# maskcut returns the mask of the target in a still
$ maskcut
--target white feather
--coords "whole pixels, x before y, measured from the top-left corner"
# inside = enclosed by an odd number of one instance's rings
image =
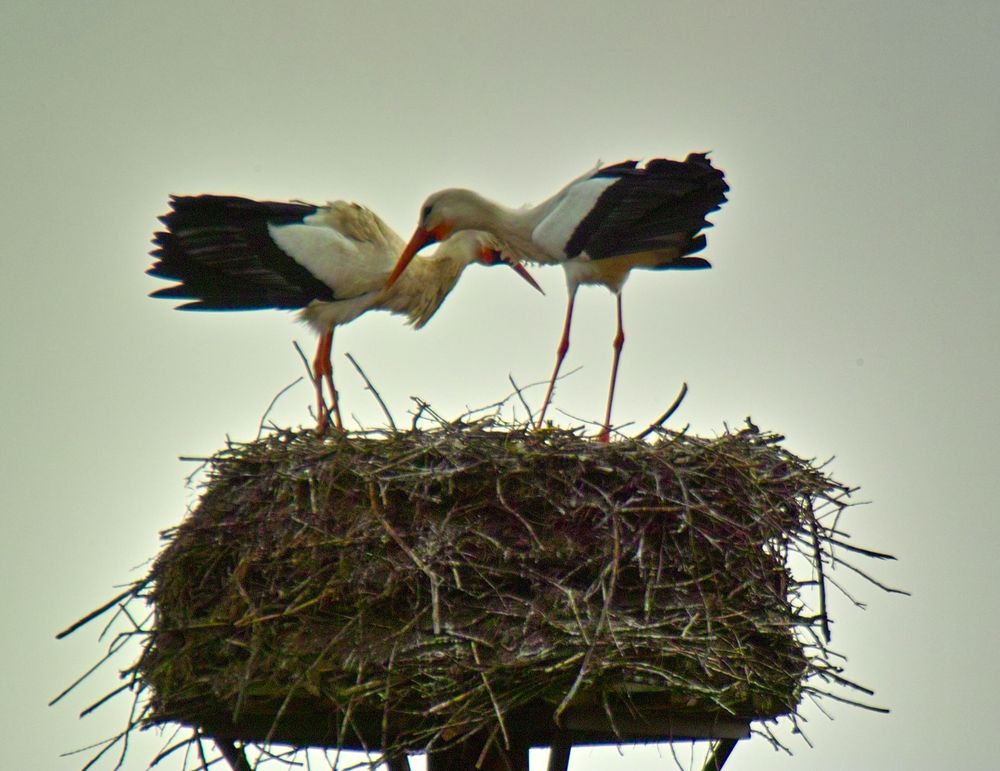
[[[597,201],[610,185],[618,180],[608,177],[606,178],[588,178],[574,182],[564,190],[559,201],[538,224],[533,230],[531,238],[540,248],[553,255],[561,255],[560,261],[566,259],[566,246],[579,224],[592,210]],[[584,252],[579,259],[590,259]]]
[[[278,247],[332,289],[338,297],[349,298],[378,289],[384,281],[386,273],[391,270],[395,257],[391,252],[376,248],[370,243],[354,241],[327,226],[303,224],[268,225],[269,233]]]

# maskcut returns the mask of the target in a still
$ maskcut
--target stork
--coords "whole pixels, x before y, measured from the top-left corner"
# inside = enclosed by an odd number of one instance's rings
[[[575,179],[550,198],[533,207],[514,209],[499,205],[470,190],[450,189],[434,193],[425,201],[417,227],[390,276],[387,287],[402,276],[410,261],[423,247],[467,229],[490,232],[507,251],[531,262],[564,265],[568,290],[568,304],[554,368],[536,425],[542,425],[568,344],[576,291],[581,284],[602,284],[615,294],[617,303],[617,332],[613,342],[612,370],[603,427],[598,439],[609,440],[612,406],[621,351],[624,343],[621,291],[632,268],[684,270],[711,268],[709,261],[693,255],[706,247],[706,237],[699,231],[712,225],[705,218],[725,202],[728,188],[722,172],[711,165],[706,153],[692,153],[683,161],[656,158],[642,165],[633,160],[596,168]]]
[[[166,229],[153,235],[155,262],[146,273],[178,283],[152,292],[151,297],[190,300],[178,307],[185,310],[299,309],[301,318],[320,335],[312,369],[317,402],[318,431],[323,432],[332,412],[337,429],[343,429],[331,359],[334,329],[375,308],[407,316],[408,322],[418,329],[429,321],[469,264],[501,265],[499,244],[485,232],[463,231],[446,240],[434,254],[415,263],[405,280],[386,288],[386,280],[404,244],[400,236],[372,211],[357,204],[339,201],[320,206],[297,202],[269,202],[231,196],[201,195],[191,197],[171,196],[171,211],[159,218]],[[537,290],[542,291],[522,265],[511,266]],[[324,381],[330,393],[331,407],[327,408],[323,392]]]

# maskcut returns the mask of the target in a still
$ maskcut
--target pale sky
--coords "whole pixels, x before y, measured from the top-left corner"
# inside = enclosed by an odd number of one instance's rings
[[[869,607],[863,613],[834,596],[834,647],[848,656],[847,676],[874,688],[887,717],[829,702],[834,721],[807,705],[809,745],[781,728],[792,757],[756,738],[737,747],[726,771],[982,768],[995,766],[996,715],[1000,709],[996,481],[1000,242],[1000,3],[987,2],[469,2],[48,2],[9,0],[0,7],[0,210],[3,218],[2,347],[3,438],[0,487],[3,684],[0,699],[5,768],[76,770],[83,760],[58,756],[114,733],[127,716],[123,701],[80,721],[76,714],[118,683],[111,669],[53,709],[45,703],[101,655],[95,627],[57,644],[54,634],[139,576],[159,548],[158,532],[179,522],[193,497],[180,456],[212,454],[229,437],[249,440],[274,393],[302,374],[291,340],[310,350],[314,337],[285,313],[182,314],[145,295],[164,284],[145,276],[150,235],[170,193],[232,193],[264,198],[349,199],[368,205],[408,237],[425,195],[443,187],[467,186],[510,206],[538,201],[595,163],[711,150],[733,189],[708,236],[713,270],[694,274],[636,273],[624,291],[626,335],[614,421],[643,426],[665,409],[684,380],[691,390],[673,425],[712,435],[750,415],[803,457],[835,458],[830,469],[872,503],[853,510],[845,524],[857,543],[898,555],[877,576],[914,594],[901,599],[848,580]],[[381,413],[342,354],[356,355],[399,419],[417,394],[447,417],[507,395],[507,374],[524,383],[547,378],[566,302],[562,272],[551,267],[534,271],[549,295],[540,297],[507,272],[470,269],[428,328],[416,333],[386,314],[371,314],[338,332],[334,360],[345,409],[366,424],[381,424]],[[601,288],[582,290],[566,368],[583,367],[557,390],[555,408],[593,421],[601,418],[615,326],[613,297]],[[573,770],[671,768],[669,751],[629,747],[574,752]],[[283,397],[271,417],[284,425],[307,424],[312,389],[304,382]],[[141,770],[163,738],[145,736],[124,767]]]

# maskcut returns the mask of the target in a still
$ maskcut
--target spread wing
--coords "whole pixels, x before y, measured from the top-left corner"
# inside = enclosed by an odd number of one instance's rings
[[[641,252],[668,251],[676,255],[680,268],[683,256],[704,248],[704,236],[698,236],[700,230],[712,226],[705,217],[725,203],[728,186],[721,171],[713,167],[706,154],[690,154],[684,161],[653,159],[643,166],[632,160],[601,168],[589,176],[570,185],[559,203],[536,228],[535,239],[544,242],[549,249],[560,248],[567,260],[585,254],[593,260]]]
[[[231,196],[171,197],[171,211],[160,218],[166,228],[154,235],[153,265],[147,272],[151,275],[178,282],[156,292],[152,296],[192,300],[180,307],[189,309],[226,310],[270,308],[299,309],[314,301],[329,302],[353,297],[379,289],[402,246],[401,240],[382,220],[364,207],[340,201],[323,206],[300,203],[258,201]]]

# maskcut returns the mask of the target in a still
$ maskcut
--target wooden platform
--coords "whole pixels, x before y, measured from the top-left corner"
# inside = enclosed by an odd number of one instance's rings
[[[719,770],[737,742],[750,736],[750,722],[771,716],[742,716],[669,706],[656,694],[644,693],[617,700],[610,710],[602,703],[584,701],[565,710],[558,725],[553,719],[554,705],[547,703],[533,704],[505,716],[505,727],[511,744],[508,749],[483,753],[486,737],[476,736],[463,744],[429,755],[429,771],[470,771],[482,760],[481,771],[528,771],[528,750],[539,747],[552,747],[549,771],[562,771],[567,767],[571,748],[575,746],[708,740],[717,742],[716,749],[706,766],[707,771]],[[274,724],[274,714],[246,712],[235,722],[220,715],[216,722],[201,722],[202,731],[221,742],[258,742],[269,736],[270,741],[295,745],[376,752],[396,721],[390,716],[360,713],[352,716],[353,735],[337,737],[336,732],[341,716],[316,713],[307,721],[302,717],[310,713],[298,702],[284,714],[294,716]],[[402,771],[408,767],[405,758],[398,758],[390,764],[392,771]]]
[[[571,737],[573,745],[588,745],[699,740],[742,739],[749,736],[750,721],[769,718],[773,715],[738,715],[694,709],[686,710],[667,705],[654,694],[639,694],[610,704],[611,716],[603,704],[591,702],[571,706],[564,711],[558,725],[553,718],[555,706],[548,703],[533,704],[504,716],[508,734],[518,733],[523,743],[530,747],[550,746],[559,738]],[[339,747],[349,750],[376,750],[399,722],[392,716],[359,712],[351,716],[352,735],[337,736],[342,715],[309,710],[306,699],[292,701],[279,722],[273,721],[279,705],[265,712],[252,710],[255,705],[250,701],[234,723],[231,715],[220,712],[211,717],[199,712],[197,724],[207,735],[244,742],[259,742],[265,740],[302,747]],[[178,722],[193,725],[182,713],[172,717]]]

